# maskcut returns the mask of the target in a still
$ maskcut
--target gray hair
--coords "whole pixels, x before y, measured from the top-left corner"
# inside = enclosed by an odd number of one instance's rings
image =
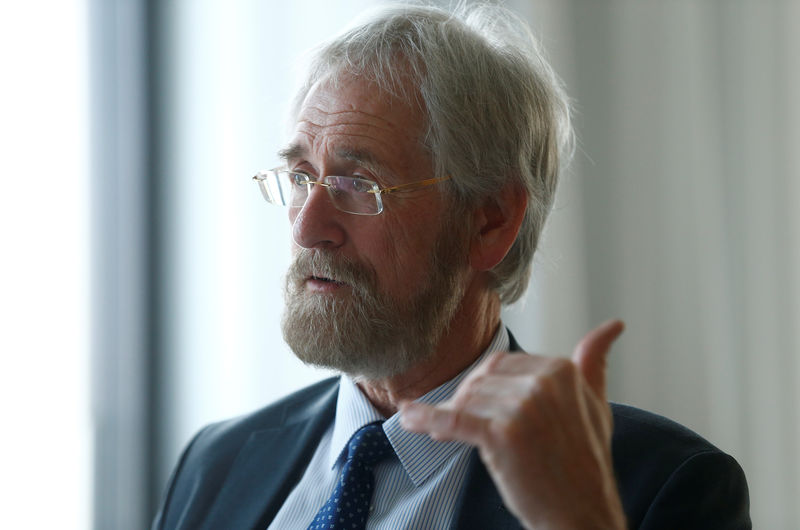
[[[462,6],[451,13],[436,7],[409,5],[384,8],[372,18],[319,48],[312,59],[310,72],[295,101],[294,116],[313,85],[322,79],[334,83],[344,75],[359,75],[376,84],[378,88],[423,106],[427,120],[424,142],[431,153],[437,176],[453,176],[454,202],[460,215],[491,197],[511,181],[528,195],[528,205],[518,236],[505,258],[492,271],[492,287],[506,305],[522,297],[530,279],[532,259],[554,199],[560,165],[571,156],[572,140],[569,105],[561,83],[546,60],[526,24],[508,10],[494,5]],[[413,85],[415,93],[406,93],[404,86]]]

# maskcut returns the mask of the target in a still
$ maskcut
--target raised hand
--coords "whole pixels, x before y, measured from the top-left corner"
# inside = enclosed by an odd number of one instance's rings
[[[506,505],[526,527],[533,529],[558,528],[625,528],[625,520],[615,481],[611,455],[612,414],[606,399],[605,378],[606,360],[611,345],[624,329],[622,321],[610,321],[588,333],[576,347],[571,360],[522,354],[497,353],[490,357],[465,378],[451,399],[436,406],[407,402],[401,406],[402,426],[408,430],[427,433],[437,440],[459,440],[476,446]]]

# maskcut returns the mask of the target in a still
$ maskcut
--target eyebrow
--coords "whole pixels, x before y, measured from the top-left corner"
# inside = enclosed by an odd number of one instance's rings
[[[336,155],[341,158],[355,163],[366,168],[377,176],[382,176],[386,177],[391,175],[391,172],[379,161],[375,155],[368,151],[352,148],[340,148],[336,150]]]
[[[297,159],[306,157],[307,150],[303,146],[298,143],[293,143],[288,146],[278,151],[277,155],[282,161],[286,162]]]
[[[349,147],[342,147],[335,150],[336,156],[341,159],[351,161],[368,169],[377,176],[391,177],[393,174],[386,166],[382,164],[374,154],[369,151],[361,149]],[[308,151],[304,146],[298,143],[293,143],[278,151],[278,156],[285,162],[305,158],[307,157]]]

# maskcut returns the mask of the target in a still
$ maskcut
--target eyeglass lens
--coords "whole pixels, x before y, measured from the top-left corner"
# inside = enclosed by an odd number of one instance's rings
[[[363,214],[374,214],[380,211],[377,194],[373,192],[378,190],[377,184],[368,180],[351,177],[328,176],[323,179],[323,184],[326,188],[332,201],[337,208],[345,212]],[[275,188],[267,193],[274,198],[273,202],[299,208],[305,204],[311,187],[317,183],[304,174],[285,172],[276,172],[275,178],[267,179],[269,188]]]

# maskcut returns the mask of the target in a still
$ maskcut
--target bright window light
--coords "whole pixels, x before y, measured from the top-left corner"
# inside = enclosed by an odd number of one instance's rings
[[[0,18],[0,63],[3,73],[0,95],[0,162],[3,184],[0,196],[0,241],[3,255],[0,267],[0,359],[0,403],[4,428],[0,443],[0,495],[3,499],[0,528],[91,528],[91,434],[89,396],[89,249],[88,105],[87,8],[85,0],[18,2],[7,3]]]

